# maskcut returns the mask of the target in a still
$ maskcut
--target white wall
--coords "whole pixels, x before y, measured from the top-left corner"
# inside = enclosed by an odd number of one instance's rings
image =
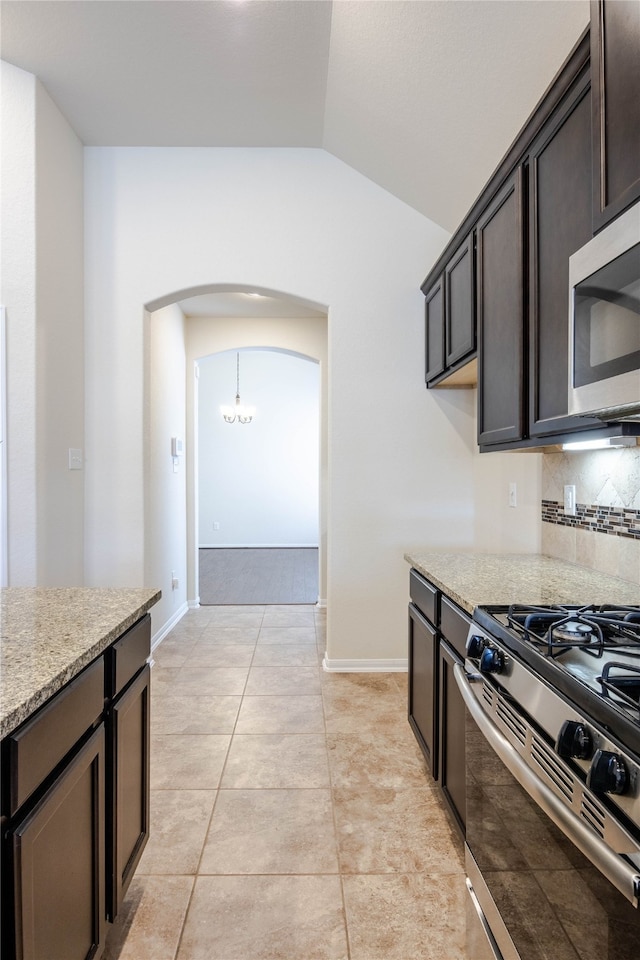
[[[8,550],[9,584],[14,585],[75,585],[83,583],[83,471],[68,471],[68,449],[83,447],[84,421],[83,358],[83,147],[73,131],[34,75],[2,62],[2,287],[0,299],[6,308],[7,342]]]
[[[199,546],[317,546],[319,533],[319,435],[320,389],[318,364],[312,360],[273,350],[249,351],[231,350],[201,359],[198,364]],[[240,393],[242,402],[257,407],[251,424],[226,423],[220,413],[221,405],[234,406],[236,387],[236,364],[238,356],[240,364]]]
[[[522,553],[539,552],[541,547],[541,534],[540,511],[542,454],[533,452],[523,453],[476,453],[474,463],[475,511],[474,520],[475,540],[482,552]],[[509,506],[509,489],[511,482],[516,484],[516,507]]]
[[[36,194],[35,190],[36,168],[35,142],[36,128],[36,77],[4,62],[0,64],[2,117],[1,158],[2,163],[1,256],[1,301],[6,308],[7,384],[7,450],[8,574],[12,585],[36,584],[37,578],[36,427]]]
[[[443,230],[319,149],[86,149],[87,419],[87,577],[92,584],[139,583],[144,579],[143,305],[170,294],[207,284],[254,285],[329,305],[329,443],[327,560],[328,652],[330,659],[376,659],[406,656],[407,569],[402,554],[415,543],[475,546],[473,517],[482,497],[473,489],[474,427],[469,398],[461,392],[440,403],[423,387],[423,298],[418,284],[448,238]],[[528,530],[530,543],[535,544],[537,526]],[[104,442],[117,437],[117,452]],[[481,482],[491,487],[494,471]],[[499,536],[490,546],[500,550]]]
[[[186,439],[185,321],[181,309],[175,304],[153,313],[147,319],[148,357],[147,377],[148,383],[146,421],[148,425],[144,504],[147,538],[145,556],[145,582],[161,587],[163,597],[154,609],[154,623],[161,627],[186,610],[187,578],[186,493],[186,457],[179,457],[174,467],[171,443],[173,437]],[[178,588],[172,588],[172,574],[178,579]]]
[[[84,470],[69,470],[69,449],[84,449],[84,248],[83,145],[39,82],[36,88],[37,126],[36,150],[37,278],[37,420],[38,474],[37,489],[38,511],[38,584],[47,586],[80,585],[84,583]]]

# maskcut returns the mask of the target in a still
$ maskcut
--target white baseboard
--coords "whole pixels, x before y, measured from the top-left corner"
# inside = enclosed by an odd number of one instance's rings
[[[319,597],[316,603],[316,607],[322,609],[326,609],[327,605],[327,603],[326,598],[321,598]]]
[[[158,646],[171,630],[187,612],[189,608],[185,601],[180,607],[152,638],[151,645],[151,652]]]
[[[283,544],[278,543],[274,544],[244,544],[232,543],[228,544],[220,543],[199,543],[199,549],[318,549],[318,543],[300,543],[293,544],[289,543]]]
[[[408,668],[408,661],[406,658],[396,659],[389,659],[367,660],[363,659],[353,660],[345,659],[333,660],[329,659],[325,653],[322,664],[324,672],[349,673],[372,673],[407,672]]]
[[[188,604],[189,609],[198,609],[200,606],[200,597],[198,596],[194,601],[190,601]]]

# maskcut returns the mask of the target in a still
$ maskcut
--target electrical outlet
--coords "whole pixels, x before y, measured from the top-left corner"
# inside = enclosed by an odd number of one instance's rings
[[[513,508],[517,507],[517,484],[514,482],[509,482],[509,494],[508,505]]]
[[[576,516],[576,485],[564,485],[564,513],[568,516]]]
[[[219,531],[220,529],[220,524],[218,521],[214,521],[213,524],[213,530],[215,531]]]
[[[172,570],[171,577],[171,586],[172,590],[174,590],[178,589],[179,585],[179,579],[175,576],[175,572],[173,571]]]

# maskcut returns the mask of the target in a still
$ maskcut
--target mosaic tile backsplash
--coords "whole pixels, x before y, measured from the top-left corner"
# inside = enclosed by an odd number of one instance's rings
[[[589,505],[576,503],[576,516],[569,516],[565,515],[562,502],[546,500],[542,499],[542,521],[612,535],[640,539],[640,510],[624,509],[608,506]]]
[[[640,446],[630,448],[612,449],[600,451],[545,453],[543,457],[541,518],[543,553],[640,583]],[[576,517],[565,515],[563,504],[565,484],[576,484]]]

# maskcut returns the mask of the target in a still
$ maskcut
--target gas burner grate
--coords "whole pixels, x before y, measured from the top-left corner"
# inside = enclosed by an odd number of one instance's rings
[[[636,608],[611,605],[603,606],[588,605],[582,606],[527,606],[514,604],[509,607],[507,614],[508,623],[514,631],[548,657],[557,658],[571,650],[579,649],[596,658],[602,657],[604,651],[624,648],[626,655],[640,658],[640,611]]]
[[[640,712],[640,668],[630,664],[611,661],[604,668],[598,680],[602,686],[604,694],[610,698],[621,700]],[[612,676],[612,671],[622,671],[618,676]]]

